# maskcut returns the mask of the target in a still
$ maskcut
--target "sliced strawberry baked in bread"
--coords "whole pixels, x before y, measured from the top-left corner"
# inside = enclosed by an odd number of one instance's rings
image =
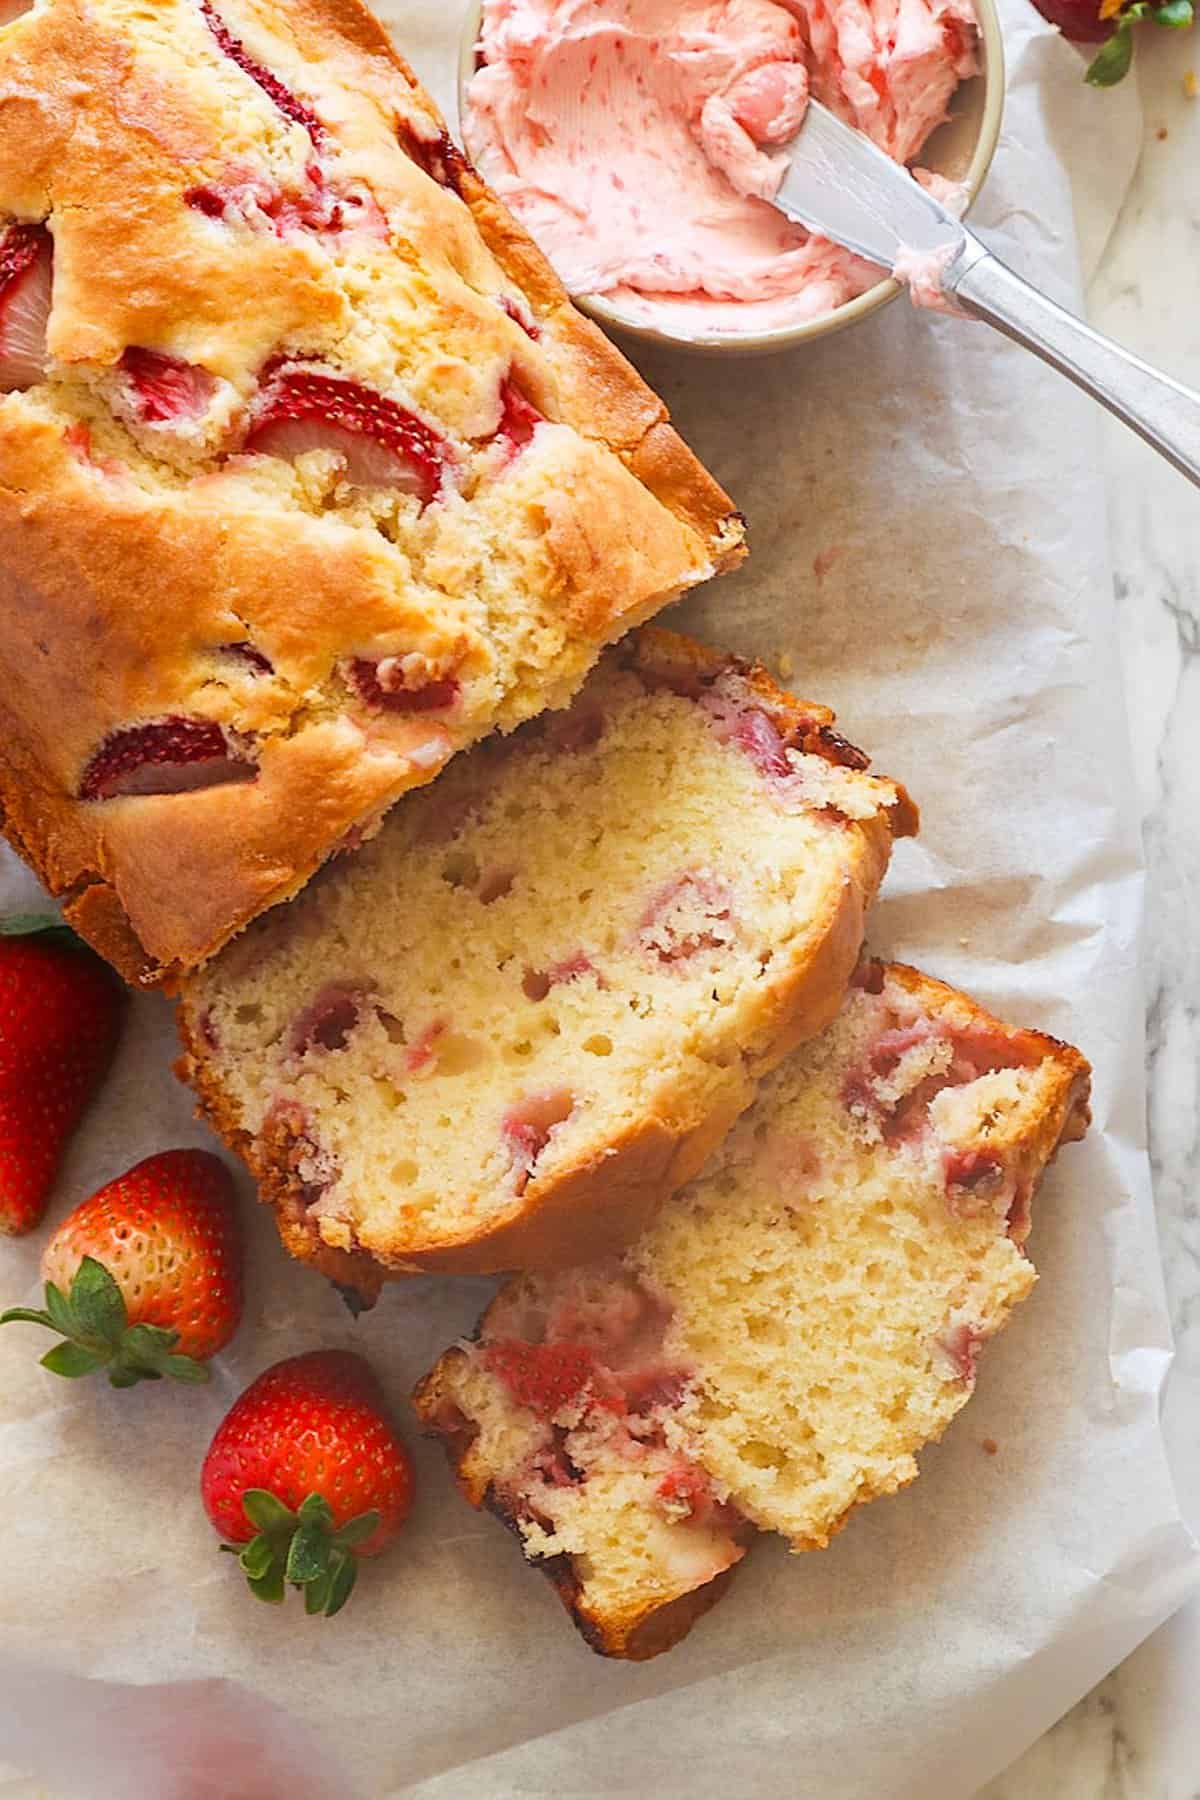
[[[624,1247],[657,1199],[691,1177],[752,1098],[759,1077],[834,1016],[860,950],[866,909],[887,866],[893,836],[915,829],[915,814],[902,788],[864,773],[866,758],[835,733],[827,710],[783,694],[766,675],[669,633],[646,631],[608,655],[573,706],[456,760],[432,788],[408,797],[369,844],[330,865],[293,904],[266,917],[185,985],[180,1014],[187,1054],[181,1067],[214,1125],[251,1166],[293,1252],[370,1295],[388,1271],[480,1272],[561,1266]]]
[[[543,258],[467,163],[382,26],[354,0],[6,0],[0,8],[0,823],[82,932],[133,979],[166,980],[206,959],[253,916],[297,891],[329,854],[469,743],[569,700],[607,642],[741,555],[742,520],[669,425],[665,407],[568,297]]]
[[[466,1498],[497,1513],[515,1532],[527,1557],[548,1574],[594,1649],[638,1660],[670,1647],[719,1596],[756,1528],[782,1533],[796,1551],[825,1547],[856,1505],[897,1490],[917,1475],[916,1451],[939,1436],[973,1392],[978,1352],[1036,1280],[1023,1249],[1034,1191],[1057,1146],[1085,1132],[1090,1069],[1080,1053],[1053,1039],[1003,1025],[959,993],[904,966],[864,962],[832,1027],[777,1068],[701,1177],[668,1201],[621,1259],[509,1282],[484,1315],[474,1341],[448,1350],[414,1396],[424,1422],[442,1436]]]

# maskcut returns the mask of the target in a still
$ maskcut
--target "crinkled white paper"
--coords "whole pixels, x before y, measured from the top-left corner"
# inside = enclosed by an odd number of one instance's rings
[[[709,589],[677,617],[703,634],[791,669],[797,691],[837,707],[845,731],[909,786],[925,812],[922,838],[900,848],[872,929],[874,945],[966,986],[1007,1016],[1076,1040],[1096,1064],[1096,1128],[1085,1146],[1068,1148],[1043,1189],[1031,1244],[1040,1286],[983,1360],[977,1395],[906,1493],[863,1510],[826,1553],[792,1558],[764,1539],[725,1599],[676,1652],[640,1668],[596,1660],[502,1529],[458,1500],[436,1449],[420,1447],[420,1501],[398,1547],[366,1572],[349,1610],[334,1623],[258,1606],[217,1547],[198,1500],[197,1471],[211,1432],[234,1394],[269,1360],[321,1342],[360,1346],[382,1371],[400,1414],[409,1384],[477,1313],[485,1282],[398,1285],[356,1325],[322,1281],[286,1261],[266,1217],[255,1214],[247,1323],[209,1390],[115,1392],[43,1374],[32,1327],[0,1331],[0,1759],[14,1770],[0,1795],[52,1792],[56,1800],[506,1800],[510,1796],[889,1800],[967,1797],[1177,1606],[1197,1567],[1167,1474],[1156,1409],[1170,1352],[1143,1143],[1142,1004],[1137,962],[1141,877],[1113,623],[1095,414],[1070,388],[981,326],[917,316],[901,301],[863,326],[784,358],[729,364],[638,352],[685,432],[749,514],[753,555],[744,572]],[[1140,135],[1135,94],[1084,89],[1076,56],[1019,0],[1006,0],[1011,92],[1000,153],[976,217],[1003,255],[1078,305],[1078,242],[1094,263],[1120,202]],[[55,1213],[153,1148],[206,1140],[173,1078],[169,1006],[140,1000],[116,1070],[65,1169]],[[386,6],[412,58],[450,110],[461,0]],[[14,1303],[34,1296],[38,1242],[0,1248],[0,1293]],[[9,859],[0,866],[0,902],[24,905],[34,885]]]

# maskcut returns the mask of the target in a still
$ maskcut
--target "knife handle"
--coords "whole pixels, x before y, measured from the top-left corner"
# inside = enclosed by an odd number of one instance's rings
[[[967,248],[946,273],[945,288],[962,307],[1030,349],[1077,384],[1138,433],[1195,484],[1200,485],[1200,395],[1168,377],[1097,332],[1025,281],[967,232]]]

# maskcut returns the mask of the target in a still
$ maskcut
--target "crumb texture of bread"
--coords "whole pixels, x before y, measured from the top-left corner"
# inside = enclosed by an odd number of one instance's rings
[[[282,1214],[288,1246],[320,1263],[325,1253],[372,1258],[381,1271],[485,1272],[561,1265],[622,1248],[663,1194],[689,1180],[752,1097],[761,1074],[832,1019],[859,954],[866,909],[887,866],[892,837],[915,823],[903,789],[863,771],[864,758],[833,733],[827,711],[781,693],[759,672],[665,632],[645,631],[603,661],[573,706],[457,759],[433,787],[408,797],[367,845],[330,865],[292,904],[265,917],[183,987],[184,1075]]]
[[[656,1606],[677,1610],[691,1590],[733,1570],[752,1527],[782,1534],[795,1551],[825,1548],[856,1506],[896,1491],[917,1476],[917,1452],[940,1436],[973,1392],[980,1349],[1032,1288],[1036,1275],[1024,1251],[1033,1193],[1057,1147],[1087,1129],[1089,1068],[1077,1051],[1046,1036],[1005,1026],[960,994],[904,966],[864,961],[832,1026],[777,1068],[700,1177],[665,1203],[621,1260],[509,1282],[485,1314],[475,1341],[448,1351],[416,1392],[418,1413],[444,1439],[465,1497],[509,1520],[531,1562],[566,1556],[555,1583],[593,1642],[619,1656],[629,1620],[645,1634]]]
[[[326,858],[473,741],[568,701],[607,642],[742,555],[740,516],[671,429],[662,403],[570,303],[542,258],[471,169],[379,23],[354,0],[42,0],[0,25],[0,533],[0,822],[82,930],[133,979],[169,981],[202,962],[253,917],[299,890]]]

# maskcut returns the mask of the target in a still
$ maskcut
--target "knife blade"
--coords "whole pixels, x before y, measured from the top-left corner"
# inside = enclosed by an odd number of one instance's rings
[[[925,255],[938,252],[949,265],[966,244],[967,234],[960,221],[910,174],[860,132],[845,124],[823,105],[810,99],[800,132],[780,149],[790,164],[772,203],[796,222],[890,271],[903,250]]]
[[[1100,335],[1010,269],[911,174],[818,102],[810,100],[800,133],[779,149],[791,160],[773,202],[786,216],[891,272],[902,264],[904,277],[926,294],[925,305],[952,296],[953,310],[986,321],[1060,371],[1134,429],[1195,484],[1200,487],[1200,395]]]

